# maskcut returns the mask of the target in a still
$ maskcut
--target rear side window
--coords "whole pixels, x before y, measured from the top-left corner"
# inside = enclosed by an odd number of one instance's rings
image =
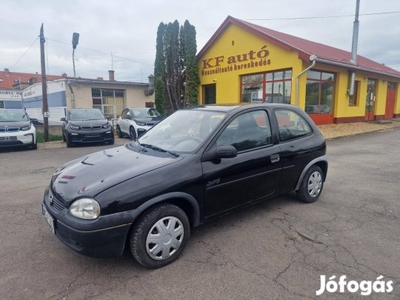
[[[274,111],[278,122],[279,131],[279,135],[280,141],[285,141],[308,135],[312,132],[312,129],[304,118],[298,114],[290,110],[283,109],[279,109]]]

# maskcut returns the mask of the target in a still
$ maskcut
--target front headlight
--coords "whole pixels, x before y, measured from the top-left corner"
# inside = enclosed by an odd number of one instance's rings
[[[98,203],[98,202],[93,199],[87,198],[83,198],[77,200],[73,202],[69,209],[69,212],[74,216],[81,219],[97,219],[100,215],[100,207]]]
[[[137,121],[135,119],[135,123],[139,126],[146,126],[146,123],[145,122]]]
[[[107,129],[111,127],[112,126],[108,123],[104,124],[102,127],[103,129]]]
[[[75,130],[79,130],[80,128],[81,127],[73,124],[70,124],[69,128],[70,126],[70,129]]]
[[[24,126],[23,126],[19,129],[22,131],[27,131],[31,129],[31,124],[29,124]]]

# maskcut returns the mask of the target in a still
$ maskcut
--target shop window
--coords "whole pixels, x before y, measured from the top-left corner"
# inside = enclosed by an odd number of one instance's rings
[[[260,74],[242,76],[241,81],[241,89],[242,93],[241,98],[241,102],[253,102],[281,103],[290,103],[292,84],[292,70],[283,70],[281,71],[277,71]]]
[[[98,108],[103,112],[106,117],[111,118],[117,118],[120,114],[124,108],[125,90],[109,89],[98,89],[92,88],[92,104],[93,108]]]
[[[366,106],[366,110],[365,108],[366,113],[373,113],[374,111],[374,105],[376,98],[376,92],[377,80],[375,79],[370,79],[369,77],[368,82],[367,93]]]
[[[332,112],[334,95],[335,85],[335,74],[331,73],[315,71],[308,71],[307,74],[306,97],[306,102],[305,111],[310,114],[331,114]]]
[[[353,95],[349,95],[349,106],[358,106],[359,100],[358,102],[359,96],[359,89],[360,81],[355,81],[354,86],[354,88]]]

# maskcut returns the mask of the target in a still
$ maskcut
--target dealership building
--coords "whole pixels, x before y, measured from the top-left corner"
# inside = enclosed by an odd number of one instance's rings
[[[351,59],[353,53],[279,32],[228,16],[227,18],[197,55],[201,82],[200,97],[202,104],[274,103],[276,102],[297,105],[306,111],[317,124],[326,124],[388,119],[400,117],[400,72],[362,56],[358,55],[355,62]],[[351,79],[355,78],[353,86]]]

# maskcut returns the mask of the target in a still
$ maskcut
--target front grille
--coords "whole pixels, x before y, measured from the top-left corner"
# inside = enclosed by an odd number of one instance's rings
[[[20,127],[0,127],[0,132],[18,132],[20,129]]]
[[[48,197],[49,202],[49,206],[56,211],[59,212],[66,208],[62,200],[59,199],[55,194],[50,191],[49,192],[49,199]]]
[[[102,126],[82,126],[82,128],[81,126],[82,130],[98,130],[102,128]]]

